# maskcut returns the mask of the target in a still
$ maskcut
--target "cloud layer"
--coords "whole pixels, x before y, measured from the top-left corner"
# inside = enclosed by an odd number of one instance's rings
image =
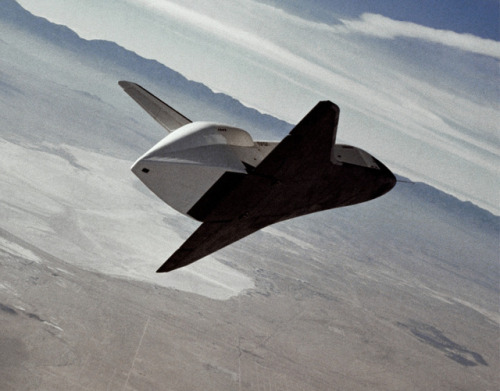
[[[366,149],[403,175],[426,182],[499,213],[498,194],[498,168],[500,151],[497,128],[500,117],[498,82],[499,43],[470,35],[435,29],[413,23],[394,20],[381,15],[365,14],[356,19],[338,18],[326,24],[303,18],[254,0],[214,1],[186,0],[127,0],[108,2],[89,0],[83,9],[76,0],[49,0],[42,6],[33,0],[20,0],[56,22],[68,25],[84,37],[112,40],[148,58],[153,58],[193,79],[233,96],[246,104],[294,123],[301,119],[319,100],[329,99],[336,102],[342,110],[338,136],[340,140]]]

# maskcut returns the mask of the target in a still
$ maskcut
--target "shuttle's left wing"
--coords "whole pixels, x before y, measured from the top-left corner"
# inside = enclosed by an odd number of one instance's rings
[[[161,125],[168,131],[171,132],[182,126],[191,123],[192,121],[168,105],[145,89],[136,83],[125,81],[120,81],[119,84],[129,96],[133,99]]]

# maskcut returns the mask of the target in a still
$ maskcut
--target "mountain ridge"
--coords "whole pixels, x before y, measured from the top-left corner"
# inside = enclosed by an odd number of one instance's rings
[[[179,89],[188,87],[189,91],[210,107],[219,107],[228,108],[234,117],[246,117],[247,127],[257,124],[256,128],[270,132],[275,137],[284,137],[293,125],[268,114],[262,113],[253,108],[246,106],[236,99],[226,94],[214,91],[204,84],[199,82],[190,80],[178,72],[153,59],[148,59],[111,41],[103,40],[87,40],[81,37],[67,26],[52,23],[45,18],[34,15],[25,9],[14,0],[5,0],[6,7],[0,16],[6,22],[18,28],[22,28],[34,35],[40,37],[61,48],[74,53],[76,49],[86,63],[100,70],[108,71],[110,66],[121,68],[134,73],[147,74],[149,79],[157,83],[154,87],[166,89],[172,87]],[[194,120],[201,120],[206,118],[198,118],[199,114],[195,111],[191,116]]]

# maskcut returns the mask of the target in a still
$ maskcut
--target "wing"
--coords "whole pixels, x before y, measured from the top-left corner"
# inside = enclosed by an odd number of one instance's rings
[[[270,224],[324,208],[321,202],[311,205],[308,193],[318,185],[309,178],[318,177],[318,173],[330,166],[331,153],[335,138],[339,115],[339,108],[331,102],[319,102],[289,134],[270,153],[253,171],[243,177],[206,215],[204,222],[166,262],[156,272],[167,272],[185,266],[238,240]]]
[[[129,96],[133,99],[149,114],[162,126],[168,131],[171,132],[182,126],[193,122],[156,97],[138,84],[126,81],[120,81],[119,84]]]

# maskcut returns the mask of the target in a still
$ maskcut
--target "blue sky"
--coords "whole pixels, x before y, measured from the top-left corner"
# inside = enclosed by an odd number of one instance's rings
[[[500,17],[500,5],[498,0],[426,0],[416,1],[412,0],[386,1],[362,0],[351,1],[339,0],[310,0],[306,2],[298,0],[259,0],[263,3],[271,4],[297,14],[317,20],[326,21],[337,15],[354,18],[364,13],[371,13],[380,14],[396,20],[413,22],[421,25],[438,29],[455,31],[461,33],[469,33],[484,38],[499,39]]]
[[[342,107],[338,136],[340,141],[359,146],[382,160],[397,173],[426,182],[465,200],[469,200],[498,214],[500,210],[498,178],[499,156],[498,122],[500,122],[499,77],[500,44],[498,40],[498,0],[463,1],[362,1],[354,2],[313,0],[308,2],[268,0],[210,0],[85,0],[20,0],[20,4],[35,14],[71,28],[85,39],[104,39],[113,41],[147,58],[153,58],[194,80],[202,82],[214,90],[226,93],[253,107],[293,123],[298,122],[319,100],[330,99]]]

